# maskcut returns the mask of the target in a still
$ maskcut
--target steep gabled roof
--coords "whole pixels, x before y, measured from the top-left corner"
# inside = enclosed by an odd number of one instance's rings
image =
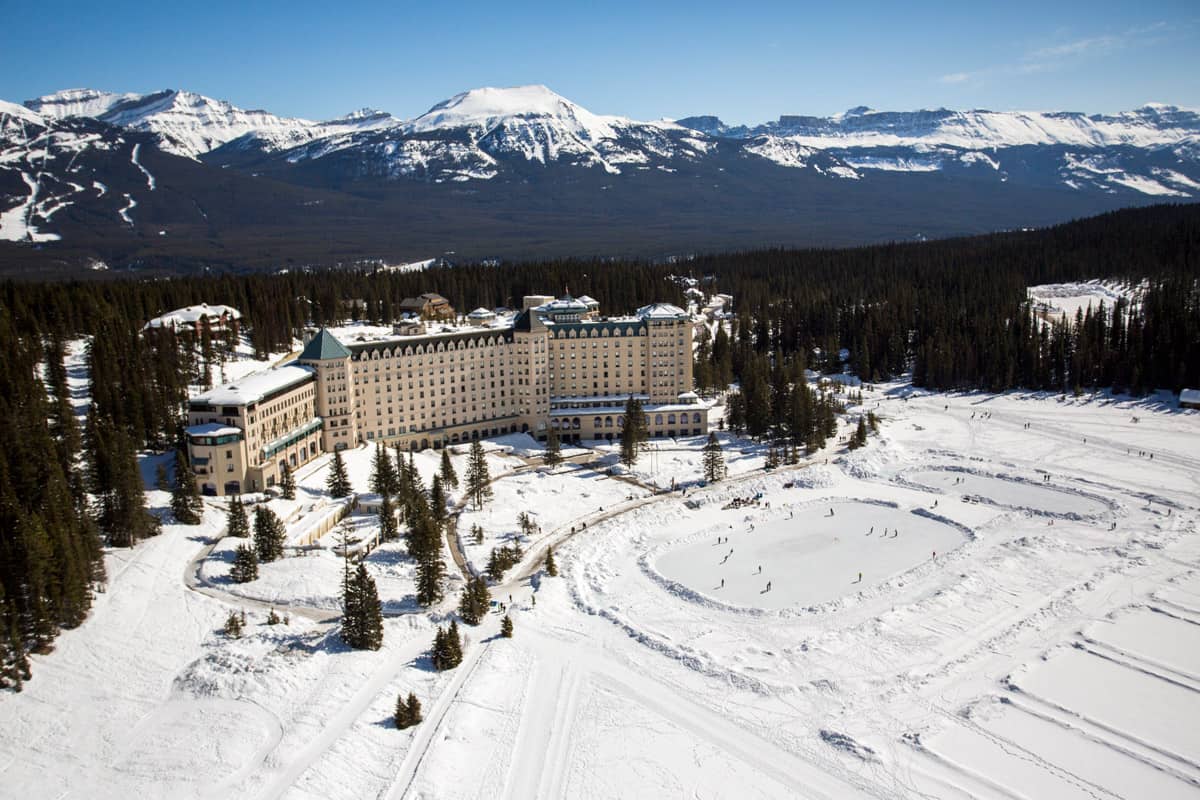
[[[351,352],[326,329],[322,328],[317,335],[306,344],[299,357],[300,361],[335,359],[348,357]]]
[[[529,309],[521,311],[515,318],[513,322],[513,330],[523,332],[533,332],[547,329],[545,325],[537,314],[531,313]]]

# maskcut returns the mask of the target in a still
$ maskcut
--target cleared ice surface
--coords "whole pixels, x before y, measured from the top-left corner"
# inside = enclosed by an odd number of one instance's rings
[[[918,470],[904,476],[910,481],[925,486],[942,489],[953,494],[977,496],[1002,505],[1036,510],[1056,514],[1096,515],[1108,510],[1105,504],[1094,498],[1075,492],[1062,491],[1030,483],[991,476],[951,470]]]
[[[655,563],[662,575],[714,599],[733,604],[766,608],[818,604],[877,585],[914,566],[932,561],[936,552],[945,555],[967,541],[962,530],[900,508],[866,503],[840,501],[798,508],[793,516],[757,523],[738,522],[712,528],[687,543],[663,553]]]

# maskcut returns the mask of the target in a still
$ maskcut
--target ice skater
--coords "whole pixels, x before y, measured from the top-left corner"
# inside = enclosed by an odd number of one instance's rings
[[[936,550],[934,550],[933,552],[932,550],[931,559],[935,561],[936,561]]]
[[[758,574],[761,574],[762,572],[762,567],[763,566],[759,565],[757,570]]]
[[[767,581],[766,589],[768,592],[771,591],[772,585],[771,581]]]
[[[859,572],[858,575],[857,583],[861,583],[862,581],[862,572]]]
[[[722,577],[720,584],[720,588],[724,588],[725,582],[725,581]]]

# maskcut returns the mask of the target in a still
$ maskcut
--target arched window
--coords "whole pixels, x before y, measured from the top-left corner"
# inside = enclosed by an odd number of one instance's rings
[[[619,428],[623,428],[624,424],[624,419],[623,414],[622,416],[618,416],[617,421],[617,425]]]
[[[602,418],[597,416],[593,421],[593,428],[600,428],[602,425]]]
[[[674,414],[669,414],[668,417],[668,424],[672,424],[672,425],[676,423],[676,415]]]
[[[575,430],[581,428],[581,421],[579,417],[572,418],[572,426]]]
[[[605,417],[604,423],[604,427],[609,428],[613,428],[613,418],[610,416]]]
[[[655,416],[655,424],[658,425],[662,425],[663,423],[663,417],[660,413]]]
[[[698,411],[693,414],[693,423],[698,425],[701,421],[701,415]]]

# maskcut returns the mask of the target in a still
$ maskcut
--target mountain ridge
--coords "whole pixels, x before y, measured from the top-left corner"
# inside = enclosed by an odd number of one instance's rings
[[[1113,115],[1087,115],[1076,112],[876,111],[861,105],[830,117],[787,115],[754,127],[727,125],[715,115],[646,122],[592,112],[542,85],[462,91],[407,121],[375,109],[361,109],[332,120],[316,121],[251,111],[180,89],[138,94],[73,88],[15,105],[0,102],[0,255],[25,245],[72,261],[145,264],[167,259],[248,258],[263,264],[276,257],[328,261],[346,257],[419,259],[447,248],[488,258],[583,252],[661,255],[693,249],[778,244],[846,244],[1038,226],[1128,205],[1200,198],[1200,113],[1156,103]]]

